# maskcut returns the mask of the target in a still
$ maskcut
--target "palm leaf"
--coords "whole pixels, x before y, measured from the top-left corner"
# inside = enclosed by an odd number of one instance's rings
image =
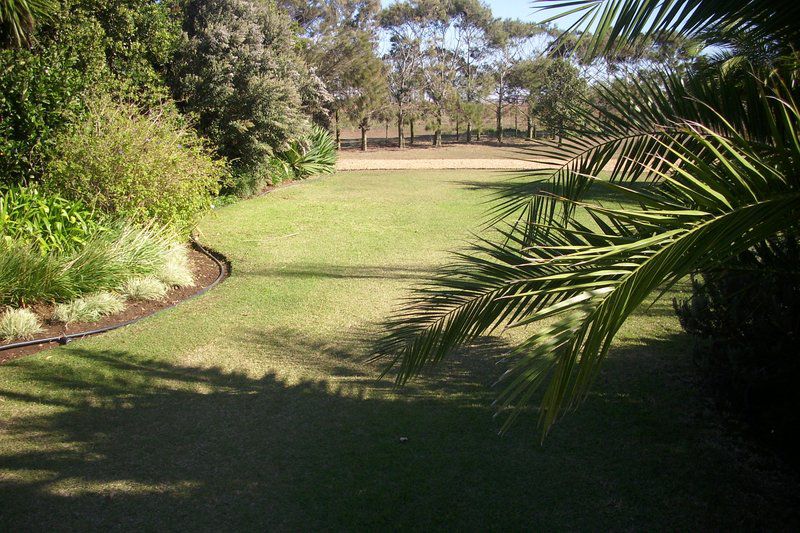
[[[640,207],[617,209],[579,202],[575,197],[553,195],[553,191],[536,192],[526,201],[552,207],[554,199],[562,204],[565,212],[585,211],[594,222],[593,228],[579,223],[574,216],[556,217],[544,211],[524,225],[501,231],[496,244],[485,239],[458,256],[458,262],[441,272],[430,286],[420,289],[406,308],[386,324],[388,332],[377,352],[391,357],[397,368],[397,381],[400,385],[456,348],[501,326],[524,327],[547,318],[556,322],[532,335],[511,354],[515,361],[502,381],[506,385],[497,401],[502,408],[522,407],[545,382],[541,421],[544,434],[564,411],[574,408],[585,396],[623,321],[654,291],[667,287],[694,271],[719,265],[760,242],[796,227],[800,208],[800,192],[797,187],[800,156],[796,134],[800,116],[787,85],[775,80],[761,84],[763,94],[770,90],[766,129],[795,135],[774,143],[751,129],[743,129],[711,108],[705,108],[711,125],[693,121],[675,121],[671,130],[646,137],[654,155],[643,172],[657,184],[643,192],[613,181],[603,183],[587,173],[569,170],[571,179],[580,178],[579,189],[601,183]],[[567,180],[556,188],[570,192]],[[521,411],[513,409],[509,422]]]
[[[779,43],[787,49],[797,49],[800,42],[800,27],[796,22],[800,16],[800,4],[791,0],[750,0],[746,2],[723,0],[535,0],[534,5],[539,7],[540,11],[557,13],[544,22],[550,22],[572,13],[577,19],[563,34],[577,32],[584,41],[587,56],[592,57],[603,54],[610,54],[624,47],[634,47],[655,39],[669,38],[676,35],[691,38],[713,39],[715,43],[724,42],[724,36],[734,29],[752,41],[770,41]]]

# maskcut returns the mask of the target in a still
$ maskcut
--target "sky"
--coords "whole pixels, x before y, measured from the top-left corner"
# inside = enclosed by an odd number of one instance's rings
[[[502,18],[516,18],[530,22],[539,22],[553,15],[553,12],[541,13],[535,13],[536,9],[530,0],[482,0],[490,6],[495,17]],[[574,15],[555,22],[555,25],[561,28],[567,27],[578,18]],[[397,0],[381,0],[383,7],[393,3]]]

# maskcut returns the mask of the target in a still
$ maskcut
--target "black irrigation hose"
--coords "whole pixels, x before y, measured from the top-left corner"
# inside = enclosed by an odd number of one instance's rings
[[[54,337],[49,337],[19,342],[0,346],[0,351],[56,342],[63,345],[75,340],[121,328],[129,325],[168,309],[172,308],[190,299],[194,298],[203,294],[217,285],[224,279],[226,272],[230,272],[230,263],[220,254],[207,250],[195,240],[192,239],[193,246],[199,251],[214,261],[218,268],[219,272],[215,280],[210,284],[185,299],[147,315],[140,317],[118,324],[86,331]]]

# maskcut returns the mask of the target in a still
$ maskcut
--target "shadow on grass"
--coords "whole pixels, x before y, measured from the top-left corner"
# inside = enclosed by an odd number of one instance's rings
[[[127,352],[71,348],[53,361],[14,361],[27,390],[48,391],[34,394],[1,386],[0,399],[19,403],[19,416],[0,424],[0,530],[144,529],[233,530],[272,529],[615,529],[782,528],[793,521],[796,497],[773,477],[759,478],[738,462],[737,452],[719,444],[707,421],[694,417],[696,399],[686,379],[686,357],[675,358],[676,339],[654,339],[643,346],[617,350],[582,410],[560,424],[540,448],[530,413],[503,438],[496,435],[500,422],[493,419],[488,384],[503,369],[495,364],[506,346],[491,338],[460,354],[407,391],[390,395],[389,386],[355,374],[352,380],[285,380],[271,372],[259,377],[213,368],[188,367],[159,362],[135,362]],[[314,343],[272,338],[289,349],[314,349]],[[352,353],[331,351],[333,362],[350,360]]]
[[[380,279],[403,280],[419,280],[430,279],[431,269],[422,267],[380,266],[359,266],[320,264],[313,264],[309,263],[262,270],[250,270],[237,274],[241,277],[251,276],[285,278],[317,278],[340,279]]]
[[[544,176],[532,173],[526,174],[517,170],[497,171],[506,175],[506,179],[494,180],[455,180],[456,184],[468,190],[485,192],[490,199],[505,197],[512,195],[530,195],[548,190],[547,184],[535,181]],[[595,185],[582,197],[583,201],[608,202],[618,203],[624,201],[625,197],[619,193],[601,185]],[[625,183],[624,186],[635,191],[643,191],[653,187],[653,183],[635,182],[633,183]]]

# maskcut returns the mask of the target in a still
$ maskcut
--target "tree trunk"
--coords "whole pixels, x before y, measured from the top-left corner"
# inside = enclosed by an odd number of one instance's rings
[[[414,146],[415,138],[415,133],[414,128],[415,120],[411,118],[410,123],[410,145]]]
[[[397,124],[398,132],[398,142],[397,146],[401,149],[405,148],[404,127],[404,118],[401,111],[398,115],[398,120]]]
[[[466,142],[471,144],[472,140],[472,131],[471,122],[469,121],[467,122],[466,133]]]
[[[498,92],[498,97],[496,113],[496,136],[498,143],[503,144],[502,116],[503,96],[503,91],[501,86]]]
[[[442,130],[441,132],[442,124],[442,118],[440,114],[437,119],[433,142],[433,146],[438,147],[442,147]]]
[[[533,140],[533,127],[532,120],[530,115],[529,115],[525,118],[527,118],[527,123],[526,138],[529,140]]]
[[[334,115],[335,119],[335,139],[337,150],[341,150],[341,134],[339,118],[339,112],[337,108]]]
[[[388,147],[389,145],[389,123],[388,119],[385,123],[385,146]]]
[[[514,137],[517,138],[518,136],[518,108],[515,104],[514,121]]]
[[[456,142],[460,142],[460,120],[458,117],[456,120]]]
[[[361,127],[361,150],[366,152],[367,148],[367,130],[365,127]]]

